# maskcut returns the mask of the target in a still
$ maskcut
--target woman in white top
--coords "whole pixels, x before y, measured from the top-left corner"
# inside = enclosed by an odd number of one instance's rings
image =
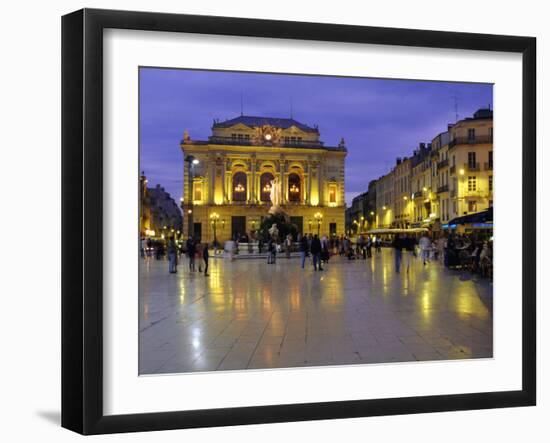
[[[427,235],[423,234],[419,241],[419,245],[421,253],[422,260],[424,265],[426,265],[426,261],[429,261],[429,252],[431,248],[431,241]]]

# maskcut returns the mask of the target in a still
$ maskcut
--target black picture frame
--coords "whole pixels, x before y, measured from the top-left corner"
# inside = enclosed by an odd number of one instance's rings
[[[62,426],[82,434],[95,434],[340,418],[525,406],[536,405],[536,38],[388,28],[157,13],[83,9],[62,17]],[[103,412],[103,302],[102,298],[103,172],[103,31],[108,28],[307,40],[507,52],[522,54],[523,75],[522,122],[522,184],[523,188],[522,227],[522,389],[516,391],[476,393],[264,406],[106,416]]]

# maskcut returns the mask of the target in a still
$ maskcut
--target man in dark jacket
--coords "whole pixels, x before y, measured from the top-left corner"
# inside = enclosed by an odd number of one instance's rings
[[[195,263],[196,247],[194,239],[190,236],[189,237],[186,243],[187,254],[189,259],[189,267],[190,271],[195,271]]]
[[[177,246],[175,242],[174,237],[170,237],[167,248],[167,251],[169,263],[169,273],[176,273],[177,271]]]
[[[395,264],[396,272],[399,273],[400,271],[400,267],[402,259],[402,250],[405,246],[403,240],[400,236],[399,234],[396,234],[393,241],[392,245],[394,249],[395,257]]]
[[[320,256],[322,248],[321,249],[321,244],[320,239],[319,239],[317,234],[315,234],[311,242],[310,251],[312,255],[313,259],[313,263],[314,269],[316,272],[317,268],[321,271],[322,271]]]
[[[204,273],[205,276],[209,276],[208,272],[209,256],[208,243],[205,243],[203,247],[202,253],[204,264],[205,264]]]
[[[305,265],[305,261],[309,251],[308,239],[305,235],[301,237],[299,246],[300,250],[301,258],[301,265],[302,269],[303,269]]]

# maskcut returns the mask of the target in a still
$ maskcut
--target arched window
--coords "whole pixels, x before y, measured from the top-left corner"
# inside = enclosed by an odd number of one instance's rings
[[[301,199],[301,181],[299,175],[295,173],[290,173],[288,179],[288,195],[289,201],[294,202],[299,202]]]
[[[236,172],[233,176],[232,181],[233,187],[232,191],[233,197],[233,201],[246,201],[247,195],[247,178],[246,173],[242,172]]]
[[[271,183],[270,182],[275,179],[274,178],[273,174],[269,172],[264,172],[260,177],[260,200],[263,202],[270,202]]]

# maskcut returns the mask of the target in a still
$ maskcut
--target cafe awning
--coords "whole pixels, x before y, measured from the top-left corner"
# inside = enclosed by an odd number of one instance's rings
[[[428,228],[424,228],[411,228],[407,229],[393,228],[389,228],[385,229],[381,228],[377,229],[373,229],[366,232],[366,234],[373,235],[400,234],[414,234],[426,232],[430,232]]]
[[[455,225],[478,224],[481,223],[492,223],[493,219],[493,208],[491,207],[486,210],[476,213],[470,214],[463,216],[455,218],[448,222],[448,226]]]

